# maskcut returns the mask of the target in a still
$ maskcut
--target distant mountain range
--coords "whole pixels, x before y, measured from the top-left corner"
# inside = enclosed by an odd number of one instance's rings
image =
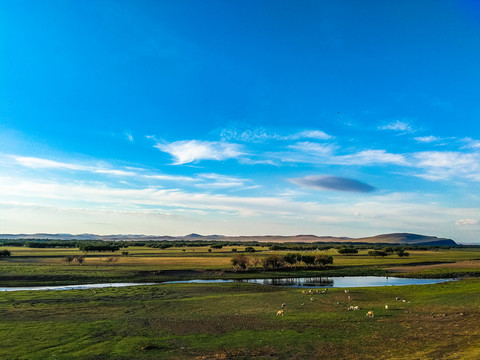
[[[285,236],[234,236],[212,235],[201,235],[193,233],[188,235],[175,237],[169,236],[134,235],[128,234],[106,235],[84,234],[55,234],[37,233],[35,234],[0,234],[0,239],[40,239],[63,240],[89,240],[120,241],[124,240],[135,241],[177,241],[181,240],[190,241],[206,241],[210,240],[225,241],[239,241],[280,242],[311,243],[319,242],[352,243],[370,243],[393,244],[427,245],[436,246],[456,246],[457,244],[454,240],[410,233],[397,233],[385,234],[368,237],[356,238],[325,236],[307,235]]]

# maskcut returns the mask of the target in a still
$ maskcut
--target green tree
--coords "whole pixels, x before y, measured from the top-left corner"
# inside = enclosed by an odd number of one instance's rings
[[[379,250],[372,250],[368,251],[368,253],[369,256],[373,256],[375,258],[380,257],[384,258],[383,257],[388,255],[385,251]]]
[[[272,254],[262,259],[262,262],[264,269],[277,269],[283,266],[284,266],[285,263],[282,257],[278,255]]]
[[[249,252],[251,253],[255,252],[255,249],[252,247],[250,246],[245,248],[245,252]]]
[[[298,263],[298,256],[299,254],[292,253],[288,253],[282,257],[285,262],[286,263],[290,265],[294,265]]]
[[[316,256],[315,257],[315,264],[317,265],[324,266],[328,264],[333,264],[333,257],[329,255],[318,255]]]
[[[313,255],[302,255],[302,262],[303,262],[308,266],[314,265],[315,263],[315,256]]]
[[[8,250],[0,250],[0,260],[5,259],[6,259],[6,258],[11,256],[11,252]]]
[[[352,246],[344,246],[339,249],[338,248],[338,253],[344,255],[348,255],[357,254],[358,252],[358,250]]]
[[[402,258],[403,257],[408,257],[409,255],[410,254],[403,249],[399,249],[401,250],[397,250],[396,253],[398,256]]]

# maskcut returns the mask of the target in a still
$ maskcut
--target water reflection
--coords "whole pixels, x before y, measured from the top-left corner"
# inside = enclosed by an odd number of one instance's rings
[[[453,280],[451,279],[425,279],[403,278],[372,276],[357,276],[355,277],[310,277],[292,278],[270,279],[249,279],[235,280],[235,282],[256,283],[254,284],[283,286],[308,288],[313,287],[367,287],[390,286],[412,285],[433,284]]]
[[[215,283],[229,283],[233,282],[242,283],[248,283],[264,285],[294,287],[308,288],[321,287],[325,288],[328,287],[342,288],[355,287],[367,287],[390,286],[413,285],[432,284],[454,280],[452,279],[423,279],[403,278],[370,276],[358,276],[356,277],[308,277],[286,278],[244,279],[237,280],[215,279],[206,280],[200,279],[177,281],[171,281],[163,282],[163,284],[188,283],[198,283],[202,284]],[[78,285],[56,286],[9,287],[0,287],[0,291],[10,291],[41,290],[45,291],[52,290],[71,290],[92,289],[110,287],[119,287],[149,285],[154,285],[160,283],[105,283],[101,284],[90,284]]]
[[[332,278],[322,277],[300,277],[298,278],[262,279],[249,279],[235,280],[235,282],[253,283],[257,284],[266,285],[285,286],[296,287],[334,287],[334,281]]]

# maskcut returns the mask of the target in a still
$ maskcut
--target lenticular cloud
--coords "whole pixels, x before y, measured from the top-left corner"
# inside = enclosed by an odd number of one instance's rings
[[[335,176],[306,176],[308,177],[290,179],[290,181],[298,185],[315,188],[323,190],[343,191],[350,192],[361,192],[363,193],[375,191],[375,187],[365,183],[352,179]]]

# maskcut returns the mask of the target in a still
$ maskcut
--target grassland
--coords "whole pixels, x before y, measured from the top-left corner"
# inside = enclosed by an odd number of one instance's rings
[[[373,359],[480,359],[480,278],[470,276],[480,274],[480,251],[473,249],[456,249],[432,251],[411,251],[408,259],[391,256],[376,260],[363,251],[353,256],[341,256],[330,250],[325,252],[334,256],[334,265],[326,270],[298,269],[294,271],[271,271],[233,272],[230,260],[233,254],[229,247],[209,252],[207,248],[167,249],[129,248],[129,257],[118,256],[118,262],[107,262],[107,258],[119,254],[103,253],[88,255],[83,265],[65,263],[64,256],[83,254],[76,249],[32,249],[11,247],[12,257],[0,262],[1,285],[28,285],[52,283],[70,283],[124,281],[156,281],[197,277],[252,277],[374,273],[425,276],[463,274],[471,277],[456,281],[432,285],[351,289],[349,299],[342,289],[331,289],[325,294],[305,295],[298,289],[235,283],[217,284],[164,284],[124,288],[109,288],[93,290],[0,292],[0,359]],[[253,255],[259,257],[273,253],[260,246]],[[282,303],[286,303],[285,317],[275,315]],[[373,310],[376,316],[371,319],[365,316],[366,310]],[[350,305],[361,307],[361,311],[347,311]],[[407,301],[395,301],[396,296]]]

